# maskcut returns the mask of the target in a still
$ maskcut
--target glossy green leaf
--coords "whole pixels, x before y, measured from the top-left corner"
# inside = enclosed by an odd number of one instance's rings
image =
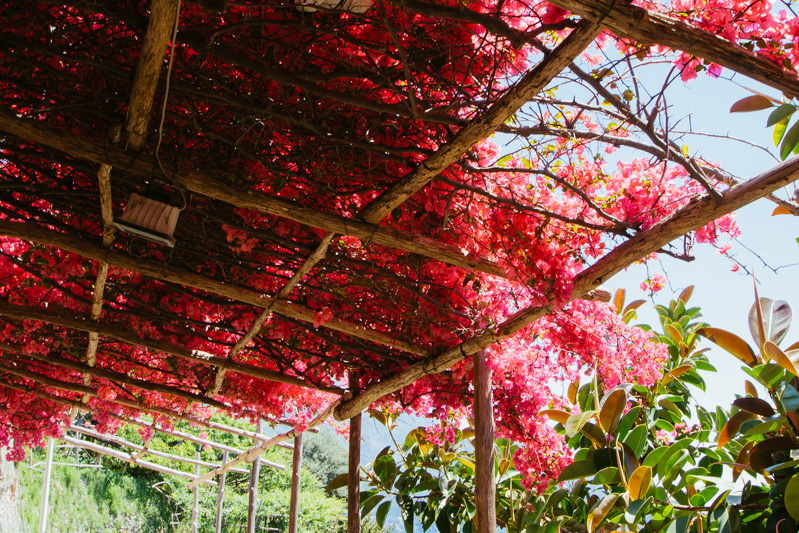
[[[593,410],[589,410],[578,414],[572,415],[567,419],[565,426],[566,434],[570,438],[577,434],[582,428],[593,416],[597,414],[597,411]]]
[[[627,393],[622,389],[617,389],[608,394],[604,400],[599,416],[600,425],[606,432],[610,434],[614,433],[627,405]]]
[[[379,527],[383,529],[385,522],[386,518],[391,506],[391,501],[386,501],[381,503],[376,512],[375,517],[376,522]]]
[[[329,492],[348,486],[348,475],[347,473],[341,474],[332,479],[325,488],[325,491]]]
[[[768,118],[766,126],[771,127],[780,122],[788,118],[792,115],[797,111],[797,107],[793,105],[789,104],[782,104],[773,111]]]
[[[628,434],[624,441],[633,451],[636,457],[642,457],[646,449],[648,431],[645,425],[641,424],[634,427]]]
[[[785,490],[784,499],[786,509],[791,517],[795,520],[799,520],[799,474],[794,474],[789,480]]]
[[[558,479],[558,482],[568,481],[585,478],[594,475],[597,471],[594,462],[591,460],[584,460],[580,461],[576,461],[564,468],[561,473]]]
[[[789,116],[775,124],[773,134],[772,134],[774,145],[778,147],[784,135],[790,120],[790,116]]]
[[[783,161],[792,153],[794,149],[799,143],[799,122],[796,122],[787,132],[784,136],[780,150],[780,156]]]
[[[639,522],[641,518],[647,511],[653,500],[652,496],[645,499],[634,500],[629,503],[625,512],[625,519],[627,523],[635,524]]]

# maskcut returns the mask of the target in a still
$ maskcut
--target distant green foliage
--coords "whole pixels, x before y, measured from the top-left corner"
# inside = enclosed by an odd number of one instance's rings
[[[189,527],[194,493],[186,488],[186,479],[173,477],[104,456],[102,469],[80,469],[58,466],[54,467],[50,504],[50,523],[53,531],[188,531]],[[306,533],[343,533],[346,529],[346,500],[324,492],[325,480],[347,470],[346,448],[331,430],[305,436],[304,464],[301,476],[299,531]],[[287,531],[290,496],[292,451],[273,447],[262,456],[264,460],[287,466],[283,471],[265,465],[261,465],[257,519],[258,527]],[[228,473],[224,500],[223,531],[238,531],[247,524],[249,474]],[[43,475],[43,463],[35,471],[24,465],[19,466],[24,506],[24,520],[34,532],[37,528]],[[195,443],[158,433],[149,442],[150,449],[192,459],[198,450],[202,460],[217,464],[222,461],[222,452],[214,449],[203,449]],[[217,489],[206,485],[200,488],[199,513],[199,532],[213,532],[216,510]],[[207,430],[206,439],[241,449],[250,447],[253,440],[227,433]],[[193,465],[147,454],[146,460],[174,469],[194,473]],[[123,426],[116,435],[136,444],[144,443],[138,426]],[[247,422],[220,417],[219,422],[252,430]],[[362,529],[363,533],[381,533],[372,521],[366,520]],[[44,461],[44,450],[32,450],[34,463]],[[74,462],[74,450],[70,459],[57,452],[55,462]],[[186,424],[176,429],[198,435],[199,431]],[[106,441],[103,446],[119,448]],[[88,453],[81,451],[85,462]]]
[[[113,471],[109,469],[79,468],[68,466],[54,466],[51,479],[49,524],[52,531],[70,532],[77,531],[94,531],[113,532],[125,529],[133,531],[160,531],[169,530],[170,518],[176,507],[159,492],[151,487],[151,483],[146,479]],[[36,531],[38,527],[43,477],[44,450],[32,450],[34,466],[39,463],[36,470],[30,468],[27,462],[17,466],[22,492],[22,520],[29,525],[31,531]],[[69,457],[57,452],[53,461],[75,463],[74,451]]]

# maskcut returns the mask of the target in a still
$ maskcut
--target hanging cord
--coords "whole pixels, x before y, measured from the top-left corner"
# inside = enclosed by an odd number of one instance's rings
[[[160,159],[159,153],[163,137],[163,128],[167,103],[170,89],[170,82],[174,59],[175,52],[176,38],[178,31],[179,19],[182,0],[178,0],[178,2],[175,19],[171,42],[170,53],[166,78],[165,94],[162,103],[160,121],[158,131],[158,138],[155,153],[155,157],[162,173],[175,187],[179,191],[182,201],[182,205],[178,211],[183,211],[187,206],[187,200],[184,190],[171,179],[165,169]]]

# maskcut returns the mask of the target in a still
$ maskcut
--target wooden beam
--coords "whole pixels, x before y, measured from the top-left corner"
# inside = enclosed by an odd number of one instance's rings
[[[132,87],[127,117],[126,132],[126,145],[129,150],[138,151],[143,149],[146,142],[154,96],[173,29],[176,22],[178,6],[178,0],[152,0],[150,6],[150,15],[142,46]]]
[[[231,360],[249,344],[259,332],[270,315],[275,302],[286,299],[301,280],[317,263],[323,259],[334,237],[334,233],[327,233],[318,246],[300,267],[275,295],[269,304],[256,319],[246,333],[236,343],[226,356],[227,360]],[[216,373],[213,386],[208,390],[208,398],[214,398],[222,386],[226,372],[226,368],[220,368]]]
[[[257,378],[307,388],[333,393],[341,393],[339,389],[317,387],[298,378],[282,374],[278,372],[237,362],[229,361],[224,358],[200,351],[187,349],[169,342],[140,337],[125,327],[77,318],[67,317],[54,312],[42,309],[14,305],[0,302],[0,315],[14,318],[41,321],[67,328],[88,332],[96,332],[101,335],[127,344],[167,353],[186,360],[218,367],[224,367],[229,370]],[[198,401],[207,401],[207,398],[200,396]]]
[[[18,347],[0,343],[0,350],[15,353],[24,357],[16,360],[27,367],[29,362],[26,358],[33,359],[53,366],[71,369],[84,374],[101,378],[131,386],[139,389],[173,396],[193,401],[201,401],[212,407],[225,410],[230,407],[225,403],[174,387],[131,377],[102,367],[92,367],[87,364],[50,354],[46,356],[34,353],[26,354]],[[0,361],[0,369],[6,369],[11,368],[6,364],[15,360],[14,359]]]
[[[224,494],[226,478],[227,473],[223,473],[220,477],[218,484],[218,488],[214,529],[215,533],[222,533],[223,512],[224,506]],[[222,458],[222,464],[227,463],[228,459],[228,452],[224,450]]]
[[[198,458],[191,459],[177,455],[150,449],[145,450],[145,446],[138,445],[115,435],[101,433],[87,427],[78,426],[74,425],[64,426],[65,430],[73,431],[102,440],[106,441],[141,452],[144,451],[148,454],[174,461],[212,469],[217,467],[217,464],[209,463]],[[238,473],[248,473],[243,469],[235,469],[234,471]],[[138,458],[141,456],[137,454],[130,457]]]
[[[399,182],[384,192],[359,213],[359,217],[368,222],[376,224],[405,201],[460,158],[478,142],[493,134],[504,122],[535,96],[591,44],[602,31],[601,25],[583,20],[577,27],[554,51],[547,55],[531,70],[510,88],[490,109],[471,121],[448,142],[425,160]]]
[[[575,299],[587,294],[608,279],[634,262],[645,257],[690,231],[696,230],[717,219],[799,179],[799,158],[793,158],[741,184],[723,192],[720,201],[705,195],[676,210],[672,215],[631,238],[600,259],[576,277],[571,299]],[[553,310],[553,305],[531,306],[517,312],[497,327],[475,336],[448,350],[428,360],[417,363],[397,374],[365,389],[360,395],[339,405],[334,416],[339,421],[347,419],[359,413],[381,397],[393,393],[427,375],[443,372],[472,354],[514,334]]]
[[[487,363],[486,350],[478,350],[473,357],[474,402],[473,409],[475,421],[475,497],[477,533],[496,533],[496,485],[494,475],[495,456],[494,451],[495,431],[493,407],[492,372]]]
[[[141,176],[164,178],[191,192],[228,203],[234,206],[256,210],[263,213],[289,219],[302,224],[340,234],[356,237],[365,242],[372,242],[385,246],[404,250],[460,267],[506,277],[504,269],[484,259],[464,255],[459,248],[425,237],[411,234],[393,228],[371,224],[355,219],[313,209],[292,201],[239,187],[234,184],[194,170],[176,168],[170,163],[164,163],[169,176],[164,176],[155,160],[149,156],[128,151],[106,144],[94,142],[56,128],[46,126],[42,121],[21,119],[9,111],[0,110],[0,130],[30,141],[42,144],[64,152],[71,156],[109,165]]]
[[[290,497],[289,522],[288,533],[298,533],[299,506],[300,496],[300,482],[303,446],[303,434],[299,434],[294,440],[294,445],[292,467],[291,490]]]
[[[159,280],[201,290],[261,308],[271,307],[272,311],[280,315],[310,323],[314,322],[314,310],[282,299],[274,300],[266,294],[238,285],[215,280],[182,268],[175,267],[156,261],[135,256],[119,250],[109,250],[84,238],[75,237],[29,224],[0,220],[0,234],[11,237],[56,247],[96,261],[108,263]],[[426,357],[431,354],[408,342],[393,338],[385,333],[365,328],[359,324],[340,319],[334,318],[322,327],[332,329],[356,338]]]
[[[196,479],[192,474],[169,468],[144,460],[135,460],[131,459],[130,454],[102,446],[79,439],[72,438],[66,435],[63,435],[58,439],[69,444],[89,450],[99,454],[113,457],[132,464],[157,471],[166,474],[191,479]],[[218,486],[214,481],[206,480],[204,483],[211,486]]]
[[[206,420],[157,406],[143,404],[131,399],[117,397],[110,403],[131,408],[146,413],[156,413],[171,419],[183,421],[206,428],[225,432],[244,437],[254,438],[263,443],[273,444],[274,437],[270,438],[261,434]],[[52,394],[40,389],[36,389],[6,380],[0,380],[0,386],[36,395],[38,397],[68,407],[85,410],[97,410],[91,406],[85,405],[80,401],[73,400]],[[48,383],[41,383],[51,387],[72,392],[82,393],[87,392],[96,396],[96,391],[87,387],[59,381],[48,378]],[[270,466],[283,470],[285,466],[270,462]],[[174,432],[182,438],[191,439]],[[82,387],[74,391],[73,387]],[[118,417],[115,413],[109,413],[113,416]]]
[[[685,22],[635,6],[628,1],[606,0],[551,0],[551,3],[589,20],[600,22],[617,36],[631,39],[643,44],[657,44],[688,53],[717,64],[755,80],[789,95],[794,98],[799,97],[799,79],[796,72],[783,69],[780,65],[763,56]]]

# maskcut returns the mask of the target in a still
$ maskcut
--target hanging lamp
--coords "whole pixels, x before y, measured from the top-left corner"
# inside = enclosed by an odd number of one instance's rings
[[[181,208],[163,202],[151,195],[144,196],[134,193],[127,202],[124,213],[115,220],[114,225],[122,231],[162,244],[173,247],[176,241],[173,236]]]

